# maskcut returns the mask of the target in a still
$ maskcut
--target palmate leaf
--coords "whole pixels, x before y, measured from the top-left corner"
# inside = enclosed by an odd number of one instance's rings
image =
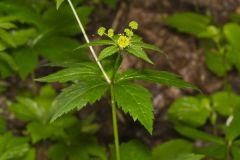
[[[135,70],[130,70],[123,73],[117,75],[116,80],[118,82],[134,80],[144,80],[155,83],[171,86],[182,88],[197,89],[195,86],[182,80],[178,75],[169,72],[163,71],[159,71],[150,69],[146,69],[141,71]]]
[[[92,63],[79,63],[75,66],[73,66],[62,70],[58,72],[52,74],[45,77],[43,77],[35,80],[42,82],[64,82],[77,80],[92,79],[100,78],[102,74],[101,73],[101,72],[97,66],[96,64]]]
[[[135,121],[137,120],[150,132],[148,133],[152,133],[153,127],[153,119],[154,117],[153,112],[153,108],[151,100],[151,95],[148,90],[143,87],[139,85],[128,82],[123,82],[125,83],[116,83],[114,87],[114,92],[116,100],[118,106],[122,108],[125,113],[129,113]]]
[[[132,54],[137,57],[142,59],[147,62],[151,64],[153,64],[152,60],[150,59],[141,47],[137,46],[129,46],[126,50],[131,54]]]
[[[100,60],[102,60],[118,52],[118,50],[119,50],[117,46],[111,46],[109,47],[108,47],[104,49],[100,52],[99,59]]]
[[[51,122],[55,121],[56,119],[64,114],[69,112],[74,109],[80,109],[82,108],[88,103],[92,104],[93,103],[102,97],[108,88],[108,84],[104,81],[100,80],[89,80],[91,81],[86,81],[79,84],[76,84],[69,87],[63,90],[61,94],[57,97],[53,103],[53,107],[51,119]]]

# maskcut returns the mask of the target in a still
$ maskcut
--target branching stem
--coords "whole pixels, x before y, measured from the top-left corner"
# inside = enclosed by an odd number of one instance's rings
[[[87,43],[91,42],[90,41],[83,26],[79,17],[76,11],[76,10],[73,5],[71,0],[68,0],[68,2],[76,19],[81,30]],[[106,73],[106,72],[103,67],[97,56],[95,51],[92,46],[89,46],[90,52],[91,50],[92,55],[94,58],[96,62],[103,74],[106,80],[109,84],[111,84],[111,80],[110,79]]]

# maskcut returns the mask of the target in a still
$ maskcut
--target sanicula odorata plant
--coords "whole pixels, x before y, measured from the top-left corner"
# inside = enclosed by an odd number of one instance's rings
[[[123,33],[118,34],[112,29],[107,29],[101,26],[98,30],[98,35],[107,39],[99,40],[90,42],[79,17],[71,1],[72,0],[67,0],[70,6],[82,32],[87,42],[87,44],[81,46],[78,48],[89,47],[95,62],[88,62],[64,63],[60,65],[65,68],[55,73],[36,80],[46,82],[65,82],[72,81],[73,85],[64,89],[60,95],[54,100],[51,122],[55,121],[59,117],[75,109],[80,110],[89,103],[91,104],[95,102],[107,93],[109,93],[111,98],[113,127],[115,146],[116,160],[120,160],[119,143],[117,120],[116,111],[119,106],[125,113],[129,113],[135,122],[137,119],[148,131],[151,134],[153,130],[153,120],[154,118],[153,109],[150,92],[142,86],[133,82],[135,80],[145,80],[145,81],[183,88],[195,88],[194,86],[183,81],[179,76],[169,72],[147,69],[138,70],[132,69],[122,72],[119,71],[124,55],[130,54],[147,62],[153,64],[152,60],[147,55],[143,49],[148,49],[157,52],[162,52],[158,47],[143,42],[142,38],[134,33],[138,28],[138,23],[134,21],[131,21]],[[98,57],[92,46],[107,46],[99,53]],[[57,7],[59,7],[63,0],[57,0]]]

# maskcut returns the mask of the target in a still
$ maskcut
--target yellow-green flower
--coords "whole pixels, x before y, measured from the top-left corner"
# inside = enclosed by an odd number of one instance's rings
[[[132,37],[133,36],[133,32],[129,29],[127,27],[124,31],[128,37]]]
[[[108,30],[108,35],[111,39],[114,35],[114,30],[112,28]]]
[[[129,38],[126,36],[120,35],[120,36],[117,43],[119,44],[117,45],[121,48],[127,48],[125,47],[129,46],[130,42]]]
[[[129,26],[130,28],[135,30],[138,29],[138,23],[135,21],[131,21],[129,24]]]
[[[106,30],[106,28],[102,27],[100,27],[97,32],[99,36],[103,36]]]

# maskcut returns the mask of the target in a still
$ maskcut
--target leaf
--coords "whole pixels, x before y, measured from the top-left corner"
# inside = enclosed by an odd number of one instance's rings
[[[109,40],[94,40],[96,41],[92,41],[88,43],[81,45],[74,50],[77,50],[83,48],[85,48],[91,46],[97,46],[110,45],[114,45],[115,43],[113,41]]]
[[[235,65],[235,66],[240,73],[240,62],[239,64],[240,60],[240,49],[235,48],[232,46],[227,46],[227,50],[226,57],[227,61],[233,65]]]
[[[192,35],[198,36],[201,32],[204,32],[207,28],[207,27],[211,21],[211,19],[210,17],[201,15],[196,13],[186,12],[184,13],[178,13],[168,17],[167,18],[165,21],[167,25],[168,25],[175,28],[181,32],[193,34]]]
[[[174,139],[176,140],[171,140],[167,142],[161,144],[155,147],[152,152],[153,156],[153,160],[173,160],[177,159],[178,156],[182,154],[191,153],[193,149],[193,144],[185,140],[181,139]]]
[[[129,46],[126,50],[130,53],[137,57],[142,59],[147,62],[153,64],[153,63],[149,58],[145,52],[144,52],[142,48],[134,46]]]
[[[24,29],[18,30],[12,34],[12,37],[16,46],[20,46],[26,44],[33,38],[37,35],[37,31],[33,28],[28,28],[30,29]]]
[[[231,150],[233,156],[233,160],[237,160],[240,159],[240,148],[235,146],[233,146]]]
[[[54,139],[63,139],[66,137],[67,137],[65,130],[77,123],[77,119],[74,117],[70,116],[66,116],[57,120],[53,123],[49,124],[49,123],[36,122],[32,122],[27,125],[27,131],[30,135],[32,139],[32,142],[35,143],[41,140],[45,140],[49,138]]]
[[[64,1],[65,0],[56,0],[56,6],[58,10],[59,8]]]
[[[43,56],[48,60],[52,62],[56,62],[72,60],[73,59],[82,60],[86,59],[87,55],[84,50],[78,50],[78,53],[72,51],[79,45],[78,41],[75,40],[70,38],[62,37],[58,37],[52,36],[50,37],[41,39],[34,47],[35,52],[42,55]]]
[[[5,29],[13,29],[18,27],[13,23],[9,22],[2,22],[0,19],[0,28]]]
[[[143,80],[164,85],[177,87],[182,88],[197,89],[197,87],[193,86],[193,85],[183,81],[179,76],[170,72],[147,69],[145,69],[141,71],[135,70],[129,70],[121,74],[118,74],[115,81],[120,82],[135,80]]]
[[[148,90],[143,87],[142,86],[131,83],[127,82],[129,83],[119,83],[115,84],[114,89],[114,95],[116,99],[118,106],[122,108],[125,113],[129,113],[132,117],[134,121],[138,120],[148,131],[150,133],[152,133],[153,127],[153,119],[154,117],[153,112],[153,108],[151,100],[151,95]]]
[[[30,121],[41,120],[42,115],[44,112],[44,111],[41,107],[40,108],[36,102],[29,98],[17,97],[17,103],[13,104],[14,105],[9,106],[9,110],[14,113],[17,118],[26,121]]]
[[[176,160],[202,160],[205,156],[204,155],[190,154],[182,154],[184,155],[180,155],[179,158],[178,156]]]
[[[9,35],[11,34],[6,31],[2,29],[0,29],[0,38],[5,42],[12,47],[15,47],[16,46],[14,41],[11,35]]]
[[[22,48],[24,49],[19,49],[15,52],[14,57],[15,60],[18,66],[19,70],[18,69],[19,74],[22,79],[26,79],[29,74],[32,73],[37,66],[38,62],[38,56],[34,49],[26,48]]]
[[[98,67],[98,66],[93,63],[79,63],[78,66],[72,67],[65,69],[62,70],[58,72],[48,75],[48,76],[37,79],[35,80],[42,82],[63,82],[79,80],[85,80],[101,78],[101,74],[102,75]]]
[[[240,99],[238,95],[237,95],[233,92],[221,91],[223,92],[218,92],[214,94],[211,96],[212,102],[213,103],[212,106],[220,115],[225,116],[231,116],[229,115],[233,114],[234,109],[240,106]]]
[[[163,51],[156,46],[142,42],[135,42],[131,44],[134,45],[134,46],[146,49],[149,49],[160,53]]]
[[[227,146],[224,144],[220,145],[216,144],[210,144],[210,145],[199,148],[197,148],[195,152],[199,154],[201,154],[205,155],[209,158],[220,159],[225,159],[226,155]]]
[[[240,49],[238,41],[240,37],[240,26],[237,24],[233,23],[229,23],[225,25],[224,28],[224,33],[228,42],[235,48]]]
[[[210,115],[210,103],[208,99],[206,98],[200,99],[193,97],[192,97],[188,96],[190,97],[186,97],[179,99],[178,99],[171,105],[169,110],[168,111],[168,115],[171,121],[175,122],[176,123],[183,123],[190,126],[195,127],[199,127],[205,124],[207,120]],[[196,116],[191,116],[193,115],[198,115]]]
[[[63,160],[67,159],[74,160],[90,160],[94,159],[99,160],[107,160],[105,148],[97,144],[97,141],[92,137],[88,135],[87,137],[82,135],[82,138],[80,139],[76,139],[72,142],[70,144],[64,143],[59,143],[52,145],[48,151],[48,157],[52,160]]]
[[[0,52],[0,60],[4,61],[13,71],[17,71],[18,69],[18,67],[15,61],[12,56],[11,57],[8,53],[2,52]]]
[[[224,145],[224,140],[221,138],[216,136],[210,135],[204,132],[198,130],[194,128],[189,127],[181,125],[176,125],[176,127],[175,127],[178,132],[183,135],[189,138],[196,140],[202,140],[207,142],[211,142],[222,145],[223,143]]]
[[[7,133],[3,135],[0,135],[0,160],[11,160],[15,158],[22,158],[29,150],[29,145],[27,143],[27,139],[25,138],[16,137],[9,133]]]
[[[120,148],[120,152],[121,158],[123,160],[134,160],[132,159],[141,160],[152,160],[152,156],[149,148],[146,147],[146,146],[139,142],[135,140],[131,140],[133,141],[130,141],[126,143],[121,144]]]
[[[117,46],[112,46],[105,48],[100,52],[99,56],[99,60],[102,60],[118,52],[118,50],[119,50]]]
[[[228,71],[232,70],[231,69],[231,65],[228,62],[225,56],[224,58],[224,55],[221,55],[221,54],[217,52],[207,51],[206,54],[206,62],[208,69],[217,75],[217,76],[222,77],[226,75]]]
[[[85,81],[79,84],[76,84],[63,90],[61,94],[57,97],[53,103],[53,110],[52,115],[51,122],[55,121],[56,119],[64,114],[69,112],[74,109],[80,109],[84,107],[87,103],[93,103],[102,97],[106,91],[108,87],[108,85],[105,81],[97,80],[92,80],[94,81],[88,80],[90,81]]]
[[[233,142],[233,140],[234,140],[238,137],[240,136],[240,130],[239,126],[240,118],[240,108],[238,107],[234,110],[233,114],[233,118],[230,124],[227,126],[226,131],[226,136],[228,140],[228,141]]]
[[[31,5],[32,4],[23,1],[7,0],[2,0],[0,3],[0,10],[9,14],[10,16],[11,14],[11,19],[17,20],[18,21],[22,23],[28,23],[33,24],[39,28],[41,28],[42,24],[42,20],[40,16],[39,16]]]
[[[80,30],[75,18],[73,15],[71,8],[67,5],[62,5],[58,10],[57,12],[55,8],[51,8],[49,9],[45,12],[44,13],[42,17],[44,26],[41,29],[42,34],[43,32],[43,37],[53,36],[73,36],[78,34],[81,33],[81,30]],[[87,6],[80,6],[82,7],[77,7],[75,8],[77,13],[79,16],[84,27],[88,23],[90,19],[89,17],[93,10],[93,7]],[[77,48],[77,47],[78,46],[74,47]]]

